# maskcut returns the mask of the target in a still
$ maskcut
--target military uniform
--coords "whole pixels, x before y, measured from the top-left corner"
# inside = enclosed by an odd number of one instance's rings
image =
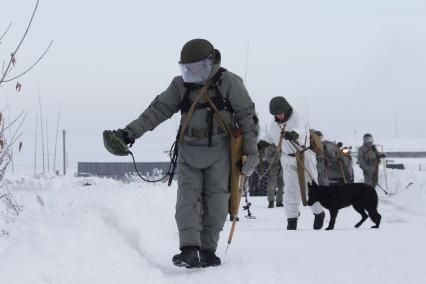
[[[319,185],[327,186],[330,184],[327,173],[328,172],[327,169],[325,157],[324,153],[323,153],[315,155],[317,159],[317,163],[318,179]]]
[[[294,153],[310,147],[309,131],[301,114],[293,110],[284,97],[274,97],[270,103],[270,113],[274,116],[274,120],[270,123],[268,132],[264,140],[271,144],[280,145],[280,140],[281,134],[284,138],[281,144],[281,162],[283,170],[284,184],[284,207],[288,222],[287,229],[292,230],[297,229],[297,219],[299,215],[299,207],[301,203],[301,192],[297,170],[298,164]],[[317,176],[318,178],[315,153],[308,148],[304,153],[304,165],[306,169],[302,173],[305,177],[305,183],[304,190],[307,191],[307,184],[311,182],[318,183]],[[320,203],[316,202],[310,207],[316,218],[316,222],[314,222],[314,228],[319,230],[322,226],[325,214]],[[279,115],[284,115],[284,120],[278,120]]]
[[[343,156],[341,152],[336,143],[329,141],[325,140],[323,142],[325,165],[329,182],[332,184],[344,183],[344,180],[347,178],[346,175],[343,163]]]
[[[368,143],[364,143],[358,150],[357,158],[361,169],[363,170],[364,178],[364,182],[372,186],[372,187],[376,187],[378,183],[378,173],[380,160],[382,156],[374,145]]]
[[[348,183],[353,183],[354,181],[353,162],[351,154],[349,149],[346,148],[348,152],[343,154],[343,159],[344,171],[346,179]]]
[[[265,148],[265,157],[268,162],[269,171],[268,175],[269,175],[267,191],[267,199],[270,205],[272,204],[272,208],[275,200],[277,206],[282,206],[283,202],[284,187],[282,165],[281,167],[280,156],[276,151],[276,145],[271,145]]]
[[[328,186],[329,184],[327,168],[326,163],[325,155],[325,151],[321,152],[323,153],[317,153],[316,156],[317,161],[318,181],[319,185],[321,185]],[[320,138],[322,143],[323,139],[323,136],[321,132],[319,131],[315,131],[315,132],[319,137]],[[323,144],[323,148],[324,150],[324,146]]]
[[[222,128],[209,104],[202,97],[196,105],[183,136],[183,142],[178,144],[179,153],[178,160],[178,185],[175,217],[179,233],[179,243],[182,253],[173,258],[174,265],[190,267],[198,266],[198,248],[200,251],[200,261],[203,266],[203,258],[213,257],[214,266],[220,264],[220,260],[214,254],[217,247],[220,232],[223,228],[228,211],[230,172],[230,143],[228,133]],[[231,128],[238,126],[243,130],[243,155],[247,155],[247,159],[242,166],[243,173],[247,175],[251,174],[258,162],[257,153],[258,120],[256,114],[254,105],[240,77],[220,67],[220,53],[206,40],[197,39],[189,42],[182,49],[181,58],[182,76],[175,77],[166,90],[157,96],[148,107],[138,118],[127,125],[123,132],[133,140],[156,128],[159,124],[168,119],[177,112],[181,111],[181,126],[188,113],[189,109],[205,82],[210,80],[214,81],[210,86],[206,93],[215,103],[225,124]],[[209,74],[197,73],[200,68],[205,68],[208,64],[212,64]]]

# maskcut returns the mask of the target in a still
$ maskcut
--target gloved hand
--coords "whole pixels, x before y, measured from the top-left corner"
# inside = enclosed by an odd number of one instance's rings
[[[386,156],[383,152],[381,155],[380,153],[380,158],[385,158]]]
[[[259,159],[257,155],[253,154],[249,154],[244,162],[243,162],[241,170],[242,174],[243,174],[248,177],[249,176],[251,176],[259,162]]]
[[[124,156],[129,154],[128,146],[126,145],[130,144],[131,147],[134,143],[135,139],[131,137],[129,132],[125,129],[119,129],[117,130],[105,130],[103,133],[103,139],[105,148],[113,155]]]
[[[299,135],[299,134],[294,131],[285,131],[284,134],[284,139],[287,140],[296,141],[298,139]]]
[[[258,151],[260,151],[265,148],[269,146],[270,144],[271,146],[271,144],[263,140],[260,140],[257,144]]]
[[[117,131],[123,140],[126,145],[129,145],[130,143],[130,147],[135,143],[135,139],[133,138],[132,138],[130,130],[126,129],[118,129]]]

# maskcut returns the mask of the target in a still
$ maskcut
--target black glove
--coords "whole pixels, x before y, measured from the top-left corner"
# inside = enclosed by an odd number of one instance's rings
[[[129,132],[125,129],[119,129],[115,131],[117,136],[122,139],[123,142],[127,145],[131,144],[130,145],[130,147],[135,143],[135,139],[130,136]]]
[[[294,131],[285,131],[284,134],[284,139],[287,140],[296,141],[298,139],[299,135],[299,134]]]
[[[385,158],[386,156],[383,152],[381,155],[380,153],[380,158]]]
[[[258,151],[260,151],[265,148],[269,146],[270,144],[271,146],[271,144],[263,140],[260,140],[257,144]]]

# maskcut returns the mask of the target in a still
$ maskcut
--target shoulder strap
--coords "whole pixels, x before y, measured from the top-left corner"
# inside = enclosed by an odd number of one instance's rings
[[[184,83],[185,90],[186,90],[184,95],[181,101],[180,106],[181,114],[188,113],[190,107],[193,102],[190,98],[190,93],[195,90],[199,90],[203,87],[199,84],[195,83]],[[218,96],[220,96],[221,101],[225,100],[222,95],[219,89],[222,81],[223,75],[227,70],[221,66],[216,73],[211,79],[210,86],[209,84],[208,89],[215,89],[216,93],[215,98],[214,96],[214,101],[219,100]],[[208,106],[208,104],[195,105],[195,109],[200,108],[204,108]],[[233,109],[227,101],[223,103],[226,108]]]
[[[207,82],[203,85],[203,86],[199,91],[193,101],[187,113],[179,131],[179,137],[178,142],[182,144],[183,140],[184,134],[194,111],[196,105],[200,98],[205,95],[208,97],[206,94],[207,91],[212,82],[211,80]]]
[[[232,135],[231,129],[225,124],[224,120],[216,106],[209,96],[204,92],[202,95],[210,105],[214,111],[215,113],[215,117],[220,125],[223,129],[224,131],[230,135]]]
[[[226,124],[220,112],[215,104],[209,96],[205,92],[201,94],[210,105],[214,111],[215,113],[215,117],[218,122],[225,132],[229,134],[229,135],[233,135],[233,134],[230,128]],[[219,70],[212,79],[212,80],[216,85],[222,78],[225,71],[226,73],[226,68],[220,68]]]

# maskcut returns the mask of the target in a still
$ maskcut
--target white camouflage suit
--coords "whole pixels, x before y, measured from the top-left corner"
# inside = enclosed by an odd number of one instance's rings
[[[283,198],[285,213],[287,218],[297,218],[299,214],[299,207],[301,203],[301,197],[297,171],[297,162],[296,158],[289,155],[295,153],[297,149],[288,141],[283,139],[282,146],[281,162],[283,170],[284,188],[285,193]],[[277,145],[279,144],[281,130],[285,127],[285,131],[295,131],[299,136],[297,140],[298,144],[306,147],[310,147],[309,138],[309,132],[305,123],[304,119],[297,111],[293,111],[289,119],[283,123],[279,123],[274,120],[270,123],[267,134],[264,140],[268,142]],[[306,170],[311,174],[305,173],[305,183],[306,196],[308,196],[307,191],[307,183],[311,181],[310,174],[318,184],[318,174],[316,166],[316,157],[314,152],[310,150],[304,151],[304,161]],[[320,213],[324,210],[318,201],[310,208],[315,215]]]

